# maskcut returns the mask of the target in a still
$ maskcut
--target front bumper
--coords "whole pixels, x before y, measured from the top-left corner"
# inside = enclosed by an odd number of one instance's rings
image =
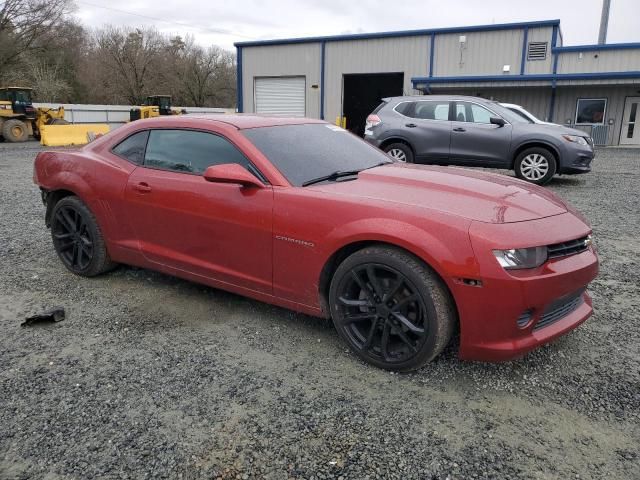
[[[592,313],[592,301],[586,290],[587,285],[596,277],[598,270],[598,259],[594,249],[590,247],[581,253],[549,260],[543,266],[528,270],[504,270],[493,257],[492,250],[550,244],[575,239],[591,233],[589,227],[571,213],[538,220],[508,224],[491,224],[473,223],[469,229],[474,251],[479,264],[482,286],[457,285],[455,294],[459,311],[461,332],[460,357],[467,360],[500,361],[516,358],[569,332],[585,321]]]
[[[579,148],[573,147],[568,149],[559,167],[558,173],[565,174],[578,174],[590,172],[592,163],[595,156],[595,153],[592,147],[581,147]]]

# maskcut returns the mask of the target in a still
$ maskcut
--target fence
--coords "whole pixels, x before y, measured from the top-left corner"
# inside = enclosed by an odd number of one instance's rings
[[[565,126],[576,129],[581,130],[590,135],[593,139],[594,145],[599,146],[605,146],[610,144],[609,137],[609,125],[580,125],[568,124]]]
[[[124,124],[129,120],[129,113],[132,106],[124,105],[100,105],[78,104],[62,104],[65,109],[65,118],[68,122],[81,124],[94,123],[108,124],[112,130]],[[196,107],[175,107],[173,108],[184,109],[189,113],[220,114],[236,112],[234,109],[220,108]],[[35,103],[33,107],[58,108],[61,104]]]

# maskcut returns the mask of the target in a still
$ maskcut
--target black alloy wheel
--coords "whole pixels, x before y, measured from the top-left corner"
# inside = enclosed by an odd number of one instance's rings
[[[355,353],[365,360],[381,368],[406,371],[418,368],[436,356],[444,347],[451,337],[453,317],[449,298],[440,282],[429,268],[414,257],[397,249],[382,247],[374,247],[355,253],[339,266],[331,286],[330,299],[333,320],[338,331]]]
[[[116,265],[109,257],[101,230],[93,214],[85,204],[77,196],[69,196],[63,198],[56,203],[51,214],[51,233],[54,247],[59,257],[67,269],[76,274],[89,277],[94,276],[114,268]]]
[[[65,265],[72,271],[83,271],[87,269],[93,259],[94,253],[94,242],[88,228],[87,219],[83,217],[82,213],[70,206],[66,206],[56,210],[54,220],[52,223],[52,235],[55,247]]]

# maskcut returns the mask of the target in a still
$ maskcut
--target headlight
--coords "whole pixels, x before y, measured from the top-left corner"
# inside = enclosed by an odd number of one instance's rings
[[[575,135],[562,135],[562,136],[566,141],[579,144],[580,145],[587,146],[588,144],[587,140],[584,137]]]
[[[547,259],[547,246],[542,247],[536,247],[515,249],[503,250],[494,250],[493,252],[499,264],[506,269],[526,269],[538,267],[543,264]]]

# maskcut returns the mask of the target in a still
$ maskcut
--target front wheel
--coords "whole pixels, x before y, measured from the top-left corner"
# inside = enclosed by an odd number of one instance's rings
[[[390,370],[405,371],[415,370],[435,358],[450,341],[455,324],[455,310],[450,296],[445,286],[433,271],[413,255],[394,247],[375,246],[363,249],[353,254],[341,263],[334,274],[330,288],[330,305],[333,322],[339,334],[355,353],[364,360],[378,367]]]
[[[414,163],[414,157],[412,149],[406,144],[402,143],[392,143],[384,148],[384,150],[390,157],[399,162],[408,163]]]
[[[7,141],[12,142],[25,142],[28,138],[28,129],[26,124],[20,120],[16,119],[10,119],[5,121],[2,127],[2,134]]]
[[[549,182],[556,172],[557,167],[554,155],[548,150],[544,148],[535,147],[527,149],[520,153],[516,159],[514,167],[517,177],[526,181],[539,185],[543,185]]]

